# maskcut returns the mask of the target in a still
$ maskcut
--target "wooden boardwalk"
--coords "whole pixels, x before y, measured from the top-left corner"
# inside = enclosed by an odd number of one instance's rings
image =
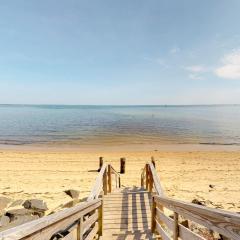
[[[87,201],[76,206],[39,219],[5,231],[0,232],[0,240],[94,240],[98,239],[105,240],[133,240],[150,239],[173,240],[209,240],[193,228],[185,226],[181,224],[180,218],[187,220],[191,224],[199,224],[210,232],[218,233],[226,237],[221,239],[227,239],[240,240],[240,214],[206,207],[173,199],[166,197],[161,186],[160,178],[158,176],[153,163],[147,163],[143,169],[140,179],[141,181],[140,187],[124,187],[121,185],[120,174],[109,164],[103,164],[97,177]],[[173,218],[169,216],[169,212],[172,214]]]
[[[132,188],[122,188],[104,196],[103,201],[103,235],[102,239],[130,239],[153,239],[151,231],[151,204],[152,200],[151,193],[141,188],[134,187]]]

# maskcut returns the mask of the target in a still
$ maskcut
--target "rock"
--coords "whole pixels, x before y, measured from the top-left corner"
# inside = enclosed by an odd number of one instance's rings
[[[215,185],[211,184],[208,186],[211,188],[215,188]]]
[[[183,220],[185,221],[180,222],[180,224],[187,228],[189,228],[189,224],[188,220]]]
[[[28,216],[32,215],[33,212],[27,209],[23,208],[11,208],[13,209],[9,208],[11,209],[7,209],[6,213],[4,214],[9,217],[11,222],[16,220],[20,217],[18,216],[25,216],[30,215]]]
[[[22,206],[23,202],[24,204],[24,200],[20,199],[18,200],[16,200],[12,202],[9,206],[10,207],[15,207],[20,206],[18,207]]]
[[[80,192],[76,190],[71,189],[64,191],[64,192],[72,198],[74,199],[78,199],[79,197]]]
[[[0,210],[2,210],[6,208],[12,200],[9,198],[2,196],[0,196]]]
[[[205,204],[197,199],[193,199],[192,202],[193,203],[195,204],[204,206]]]
[[[4,227],[8,225],[10,222],[10,218],[8,216],[2,215],[4,216],[0,216],[0,227]]]
[[[42,200],[36,199],[32,199],[30,200],[26,200],[23,204],[24,208],[26,209],[30,209],[37,212],[42,212],[42,213],[48,210],[46,203]]]
[[[13,222],[12,220],[8,226],[7,224],[7,228],[11,228],[25,223],[31,221],[35,220],[39,218],[37,215],[21,215],[17,216]]]
[[[219,240],[231,240],[231,239],[224,236],[220,234]]]

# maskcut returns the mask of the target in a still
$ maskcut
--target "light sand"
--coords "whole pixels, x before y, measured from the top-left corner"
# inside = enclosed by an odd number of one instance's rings
[[[0,150],[0,194],[15,199],[24,199],[35,198],[42,199],[47,202],[48,207],[52,209],[64,202],[66,198],[63,191],[70,188],[79,190],[81,198],[87,197],[97,175],[98,161],[99,156],[103,156],[105,161],[111,163],[119,171],[119,157],[127,157],[126,168],[126,174],[122,176],[122,184],[126,186],[140,185],[140,178],[141,170],[152,155],[155,157],[158,171],[164,189],[167,196],[187,201],[191,201],[195,198],[207,201],[207,205],[233,211],[240,212],[240,152],[160,152],[152,151],[112,152],[79,152],[61,151],[57,152],[49,151],[28,151]],[[209,187],[209,183],[215,185],[213,189]]]

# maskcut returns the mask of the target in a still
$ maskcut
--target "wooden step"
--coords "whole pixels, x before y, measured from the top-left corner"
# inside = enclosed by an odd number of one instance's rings
[[[122,239],[126,240],[137,239],[154,239],[150,231],[151,217],[151,206],[152,202],[151,193],[147,192],[140,188],[139,189],[135,188],[131,189],[127,188],[107,195],[104,195],[103,200],[103,239],[116,239],[120,240]]]
[[[100,239],[106,240],[110,239],[108,240],[136,240],[136,239],[140,240],[147,239],[151,240],[155,239],[151,233],[152,232],[145,230],[147,231],[129,231],[113,232],[109,232],[103,235]]]

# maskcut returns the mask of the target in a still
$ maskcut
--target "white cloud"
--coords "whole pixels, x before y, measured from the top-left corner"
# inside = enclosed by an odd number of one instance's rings
[[[185,70],[189,72],[188,78],[189,77],[191,79],[198,80],[203,79],[202,75],[201,77],[202,73],[207,72],[207,68],[205,66],[201,65],[192,65],[190,66],[184,67]]]
[[[232,79],[239,79],[240,81],[240,49],[232,51],[232,53],[225,55],[222,60],[223,65],[222,66],[215,69],[215,71],[214,71],[217,76],[221,78]]]
[[[193,66],[189,66],[185,67],[186,70],[190,72],[196,73],[200,73],[208,71],[207,70],[204,66],[200,65],[191,65]]]

